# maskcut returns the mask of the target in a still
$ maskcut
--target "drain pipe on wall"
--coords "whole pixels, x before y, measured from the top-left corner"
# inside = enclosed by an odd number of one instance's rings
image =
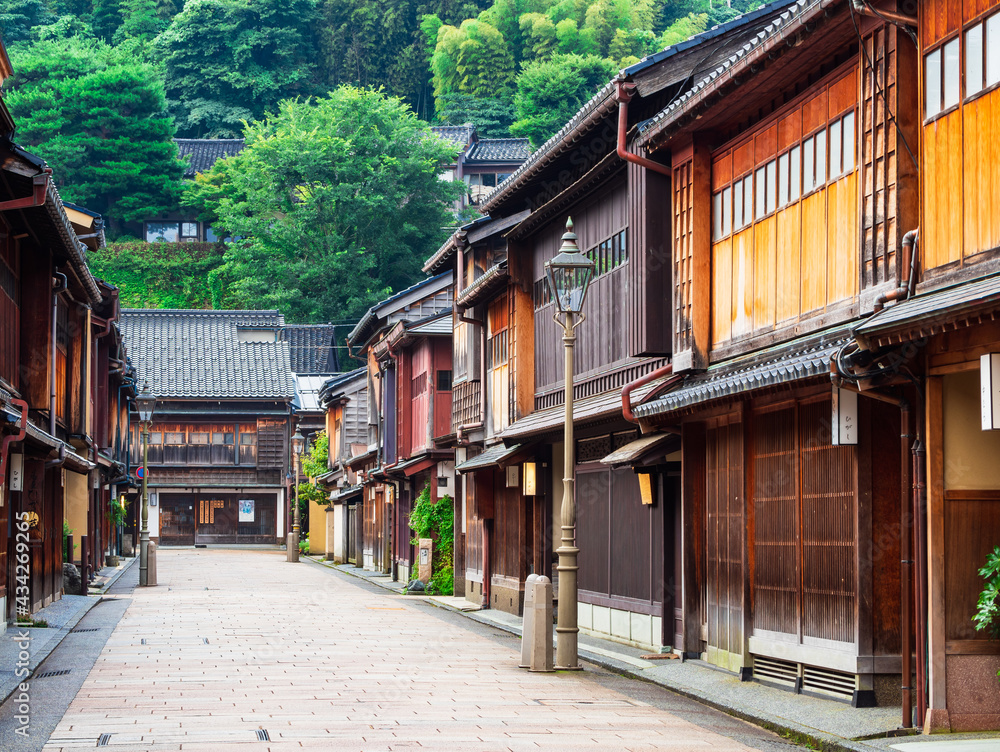
[[[670,167],[639,156],[628,151],[626,147],[626,139],[628,128],[628,104],[634,95],[636,87],[634,83],[617,80],[616,85],[616,98],[619,103],[619,111],[617,137],[617,154],[621,159],[670,177],[673,175]]]
[[[874,303],[874,312],[877,313],[883,310],[886,303],[890,301],[897,301],[905,299],[912,295],[914,285],[915,287],[917,259],[919,248],[919,227],[906,233],[902,240],[903,255],[899,282],[897,288],[879,296]]]
[[[5,478],[6,466],[8,457],[9,447],[12,444],[21,441],[25,438],[28,421],[28,403],[24,400],[15,398],[11,398],[9,402],[21,408],[20,426],[17,433],[5,436],[0,444],[0,483]]]
[[[901,13],[894,11],[875,9],[865,0],[851,0],[851,6],[855,13],[910,27],[916,28],[918,24],[917,17]]]

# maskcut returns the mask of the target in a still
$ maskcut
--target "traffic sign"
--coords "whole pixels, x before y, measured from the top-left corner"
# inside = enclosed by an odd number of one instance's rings
[[[141,480],[146,476],[146,470],[144,466],[140,466],[136,468],[136,477]]]

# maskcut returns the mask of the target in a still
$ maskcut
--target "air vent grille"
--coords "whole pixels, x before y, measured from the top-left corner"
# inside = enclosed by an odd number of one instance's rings
[[[842,699],[852,700],[856,686],[856,679],[854,675],[831,670],[805,666],[803,672],[803,681],[802,688],[804,692],[814,692],[832,696]]]
[[[791,688],[796,688],[799,677],[799,664],[782,660],[758,656],[754,656],[753,674],[755,679],[786,685]]]

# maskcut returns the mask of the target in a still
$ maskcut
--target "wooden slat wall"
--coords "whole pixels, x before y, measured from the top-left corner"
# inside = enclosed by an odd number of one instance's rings
[[[852,643],[856,641],[856,529],[855,525],[857,484],[853,447],[830,445],[828,424],[831,407],[828,399],[800,405],[799,439],[801,456],[802,532],[802,636]]]
[[[695,346],[693,324],[694,305],[693,284],[694,257],[694,162],[693,156],[673,167],[673,231],[674,303],[674,334],[673,353],[690,353]]]
[[[796,423],[796,410],[793,405],[754,414],[753,430],[754,495],[753,570],[753,624],[755,629],[798,635],[800,614],[798,538],[799,534],[798,461],[797,435],[793,428]]]
[[[760,334],[816,314],[857,295],[859,286],[858,168],[852,172],[733,233],[715,241],[711,246],[712,274],[711,334],[713,346]],[[742,142],[714,153],[712,163],[712,193],[775,158],[777,153],[818,132],[845,113],[857,99],[857,67],[838,74],[818,91],[775,120],[766,121],[744,136]],[[678,306],[686,305],[685,285],[690,284],[681,274],[689,262],[688,233],[682,231],[691,209],[687,208],[687,165],[681,164],[674,171],[675,266],[678,283]],[[689,334],[679,330],[677,348]]]
[[[745,522],[743,511],[743,425],[733,415],[712,421],[706,433],[706,464],[707,468],[706,509],[707,621],[709,660],[728,668],[739,662],[744,651],[743,606],[744,579],[743,556]]]
[[[630,231],[627,240],[629,258],[628,273],[629,296],[626,310],[629,341],[628,354],[634,356],[653,354],[669,354],[672,344],[671,331],[672,299],[668,291],[672,290],[671,238],[670,186],[670,182],[664,175],[629,162],[627,167],[628,189],[628,224]]]
[[[895,115],[911,149],[916,153],[919,139],[913,116],[906,116],[917,107],[916,88],[916,60],[909,39],[904,40],[905,51],[900,53],[898,28],[884,24],[865,36],[863,44],[872,68],[866,64],[862,67],[859,118],[861,154],[862,209],[861,228],[862,233],[861,288],[873,287],[897,279],[899,259],[898,251],[903,234],[917,223],[916,167],[900,139],[896,126],[889,117]]]
[[[610,490],[610,474],[605,470],[595,472],[577,472],[576,479],[577,529],[577,539],[580,550],[578,564],[580,568],[578,586],[580,590],[598,593],[608,593],[610,589],[610,566],[609,531],[612,527],[608,502]]]
[[[977,573],[1000,538],[1000,492],[988,490],[946,491],[944,500],[945,570],[945,591],[947,595],[945,615],[945,636],[947,640],[983,640],[985,635],[976,631],[971,620],[984,581]]]
[[[626,359],[629,346],[629,322],[626,306],[630,298],[627,271],[632,260],[593,280],[584,309],[588,321],[577,330],[576,357],[576,375],[579,380],[595,374],[608,365]],[[572,216],[580,250],[585,252],[628,226],[627,184],[623,179],[603,189],[600,193],[569,209],[564,215],[541,230],[532,238],[534,280],[543,279],[545,262],[557,253],[565,229],[566,215]],[[534,313],[535,393],[552,388],[562,381],[564,372],[562,338],[562,329],[553,322],[554,304],[548,304]]]

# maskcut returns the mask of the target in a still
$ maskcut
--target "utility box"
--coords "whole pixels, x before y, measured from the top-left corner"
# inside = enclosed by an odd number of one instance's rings
[[[432,539],[428,538],[420,538],[418,544],[418,578],[425,586],[429,583],[433,575],[432,561],[433,545]]]

